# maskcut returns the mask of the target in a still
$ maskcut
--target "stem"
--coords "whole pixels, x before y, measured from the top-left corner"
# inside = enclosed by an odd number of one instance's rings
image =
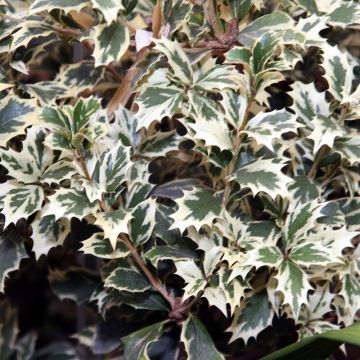
[[[79,162],[86,178],[88,181],[92,182],[92,179],[88,171],[87,166],[85,160],[85,159],[82,154],[80,154],[76,149],[75,154],[76,159],[79,161]]]
[[[168,302],[170,304],[171,308],[173,308],[175,303],[175,298],[167,292],[166,288],[156,279],[147,267],[146,263],[144,261],[139,254],[137,250],[131,242],[127,236],[122,236],[121,239],[125,244],[129,250],[135,260],[149,281],[153,288],[159,292]]]
[[[82,31],[77,29],[69,28],[63,28],[56,26],[52,26],[52,29],[60,33],[62,33],[66,35],[79,36],[83,35],[82,34]]]

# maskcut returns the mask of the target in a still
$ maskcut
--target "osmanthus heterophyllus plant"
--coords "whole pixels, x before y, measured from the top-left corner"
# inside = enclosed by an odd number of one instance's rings
[[[223,359],[228,350],[218,349],[196,311],[201,303],[216,307],[229,322],[230,342],[240,338],[246,343],[272,324],[275,317],[293,319],[300,338],[354,323],[360,306],[359,253],[358,242],[360,211],[359,188],[360,139],[358,129],[360,114],[356,41],[360,19],[360,6],[356,1],[330,0],[237,1],[63,0],[0,1],[0,157],[4,175],[0,190],[3,226],[0,244],[0,291],[6,293],[6,279],[28,255],[40,258],[70,237],[79,221],[91,225],[92,233],[82,243],[80,252],[99,259],[84,293],[87,271],[75,268],[50,273],[49,280],[58,296],[82,303],[93,302],[104,318],[111,308],[126,305],[138,310],[146,310],[157,319],[105,348],[116,357],[122,351],[126,359],[141,359],[153,356],[167,334],[177,328],[177,343],[171,357],[185,351],[189,359]],[[17,341],[12,312],[5,304],[0,330],[5,323],[12,335],[7,343],[0,343],[9,358],[26,345],[35,352],[36,335]],[[75,335],[80,344],[94,350],[98,331],[92,325]],[[27,246],[18,229],[26,224],[31,227],[32,247]],[[47,78],[40,72],[49,61],[56,62],[55,73]],[[74,277],[82,286],[74,286]]]

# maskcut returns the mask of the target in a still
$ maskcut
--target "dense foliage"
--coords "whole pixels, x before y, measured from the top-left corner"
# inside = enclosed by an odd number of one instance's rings
[[[353,324],[360,308],[360,248],[358,244],[360,225],[360,160],[358,64],[360,31],[360,5],[357,1],[335,0],[32,0],[0,0],[0,135],[2,232],[0,242],[0,359],[48,359],[62,351],[64,358],[93,358],[158,359],[185,358],[197,360],[222,359],[242,352],[276,322],[287,321],[296,333],[288,342]],[[17,273],[29,272],[48,256],[48,281],[54,294],[64,301],[72,300],[81,308],[81,319],[66,346],[55,339],[37,340],[37,332],[17,331],[16,310],[9,300],[28,296],[26,290],[9,291]],[[273,344],[252,355],[254,359],[285,344],[273,337]]]

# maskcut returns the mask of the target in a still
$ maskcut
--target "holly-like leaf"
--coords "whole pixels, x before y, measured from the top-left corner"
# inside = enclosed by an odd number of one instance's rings
[[[291,17],[285,13],[280,11],[276,11],[266,15],[260,17],[255,20],[249,25],[242,30],[237,39],[244,45],[249,46],[264,33],[269,31],[290,29],[293,25],[293,21]]]
[[[221,353],[219,353],[214,344],[204,325],[197,318],[193,316],[189,316],[187,320],[183,323],[181,335],[181,340],[184,344],[189,360],[220,360],[225,358]]]
[[[166,116],[170,117],[174,114],[181,108],[183,100],[183,90],[174,86],[152,86],[146,88],[144,92],[142,92],[137,100],[139,107],[137,118],[139,119],[138,130],[142,127],[148,128],[153,121],[161,119]]]
[[[235,311],[235,316],[231,326],[226,330],[233,333],[230,342],[231,342],[239,338],[242,338],[246,344],[251,337],[256,338],[259,333],[267,327],[272,325],[272,321],[274,314],[274,312],[269,301],[266,290],[262,290],[246,299],[244,307]]]
[[[216,198],[210,191],[199,188],[194,188],[192,191],[184,190],[184,197],[175,200],[178,206],[178,210],[170,216],[175,221],[169,229],[174,229],[178,228],[182,234],[189,226],[194,226],[198,232],[202,226],[206,225],[211,226],[213,221],[221,216],[222,208],[220,199]]]
[[[151,288],[151,285],[145,277],[133,268],[124,268],[118,267],[106,278],[105,282],[105,286],[114,288],[120,291],[137,292],[142,292]]]
[[[313,288],[309,283],[308,278],[305,272],[295,264],[293,262],[286,260],[281,263],[278,274],[275,276],[278,281],[278,286],[277,284],[276,290],[281,292],[284,296],[284,300],[283,304],[289,304],[295,318],[297,318],[299,314],[300,310],[302,304],[306,304],[308,302],[307,297],[308,291]]]
[[[0,149],[1,164],[8,170],[10,176],[22,182],[29,183],[38,181],[47,166],[51,163],[53,156],[52,151],[44,146],[44,142],[46,134],[46,131],[37,126],[30,128],[27,132],[27,136],[23,143],[23,149],[21,153],[15,151],[10,148],[9,150]]]
[[[148,353],[148,349],[150,345],[158,340],[162,336],[163,332],[164,322],[160,322],[143,328],[121,339],[124,345],[124,357],[128,360],[150,360]]]
[[[321,207],[317,202],[309,202],[311,203],[299,204],[293,212],[289,214],[286,220],[283,231],[284,235],[284,242],[289,246],[293,246],[298,243],[307,239],[307,234],[312,227],[313,229],[316,219],[320,217],[320,213]]]
[[[98,9],[103,15],[107,23],[110,24],[117,19],[118,13],[120,10],[124,10],[124,7],[121,1],[113,0],[91,0],[91,3],[94,9]]]
[[[258,144],[265,145],[269,149],[274,152],[274,148],[272,143],[274,139],[281,139],[282,134],[290,132],[296,133],[297,129],[300,125],[296,121],[296,116],[285,110],[276,110],[266,113],[259,113],[249,121],[247,127],[245,131],[249,136],[255,139]]]
[[[69,219],[63,218],[56,221],[54,215],[46,216],[42,216],[40,211],[37,216],[31,225],[32,227],[32,233],[33,245],[32,250],[35,254],[35,258],[38,259],[42,254],[47,255],[50,249],[58,245],[62,245],[65,239],[70,231],[70,223]]]
[[[114,249],[109,239],[104,237],[104,233],[95,233],[89,239],[82,241],[83,245],[80,250],[86,254],[90,254],[100,258],[111,259],[116,259],[126,257],[130,252],[124,243],[119,239],[116,244],[116,248]]]
[[[100,24],[95,27],[94,37],[95,41],[95,46],[93,54],[95,61],[95,66],[106,65],[114,61],[119,61],[126,51],[130,43],[129,31],[127,27],[118,23],[114,22],[109,25],[105,24]]]
[[[79,11],[83,8],[89,5],[89,1],[85,0],[35,0],[31,5],[30,9],[30,13],[32,14],[37,13],[44,11],[49,11],[49,12],[54,9],[60,9],[66,12],[73,11]]]
[[[112,246],[115,251],[118,235],[121,233],[128,233],[128,225],[129,221],[133,218],[131,209],[119,209],[113,211],[97,213],[95,216],[96,220],[94,224],[100,226],[103,230],[105,238],[109,239]]]
[[[149,240],[153,231],[155,225],[156,205],[156,201],[152,197],[142,202],[137,205],[132,214],[133,218],[130,224],[130,237],[133,243],[138,246],[143,244]]]
[[[287,186],[292,180],[281,171],[284,166],[284,164],[276,159],[259,159],[237,169],[233,175],[231,175],[230,180],[234,180],[239,183],[240,186],[246,188],[246,187],[250,188],[254,196],[260,192],[264,192],[271,196],[274,200],[278,196],[286,197],[288,194],[286,190]]]
[[[352,24],[360,24],[360,5],[353,1],[348,2],[342,2],[338,4],[335,8],[329,15],[327,22],[334,26],[346,27]]]
[[[27,254],[21,238],[13,229],[9,229],[2,232],[0,236],[0,293],[4,291],[5,280],[8,275],[11,271],[17,270],[19,266],[22,259],[27,257]]]
[[[186,260],[194,259],[197,257],[195,252],[189,248],[177,246],[164,245],[160,245],[152,248],[144,254],[152,263],[156,265],[158,261],[165,260],[175,260],[173,261]]]
[[[7,141],[13,137],[20,134],[24,133],[25,128],[36,123],[38,110],[36,104],[33,100],[27,100],[19,99],[14,96],[7,96],[0,100],[0,146],[6,146]]]
[[[106,151],[101,155],[99,163],[100,163],[97,177],[97,181],[104,192],[115,192],[121,185],[125,181],[126,177],[126,172],[128,171],[130,164],[130,148],[123,146],[120,141],[114,148]]]
[[[81,219],[86,216],[95,213],[98,207],[99,206],[90,203],[87,197],[84,193],[77,190],[73,189],[60,188],[56,193],[48,197],[49,201],[45,206],[43,212],[43,216],[54,215],[56,220],[62,217],[70,218],[75,217]]]
[[[185,53],[177,41],[171,41],[163,37],[159,40],[155,41],[155,49],[161,52],[166,56],[175,76],[183,83],[186,85],[190,85],[193,80],[193,72],[192,67],[190,61]]]
[[[10,190],[3,200],[3,208],[2,212],[5,216],[5,228],[11,223],[17,224],[16,223],[19,219],[23,218],[27,219],[31,215],[37,211],[41,209],[44,198],[44,192],[42,187],[35,185],[23,185]]]

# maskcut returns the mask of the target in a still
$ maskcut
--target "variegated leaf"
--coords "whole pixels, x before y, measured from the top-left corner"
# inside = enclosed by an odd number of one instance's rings
[[[292,132],[296,133],[297,129],[300,125],[296,121],[296,116],[292,114],[284,109],[285,110],[276,110],[266,113],[259,113],[249,121],[245,131],[249,136],[255,139],[258,144],[265,145],[269,149],[274,152],[274,148],[272,143],[274,139],[281,139],[281,135],[285,133]]]
[[[85,7],[90,5],[89,1],[85,0],[35,0],[31,5],[30,10],[30,14],[38,13],[44,11],[49,11],[49,12],[54,9],[60,9],[66,12],[73,11],[78,11]]]
[[[54,105],[57,99],[66,97],[66,90],[65,86],[54,81],[44,81],[33,84],[27,84],[22,86],[23,89],[42,104],[50,105]]]
[[[239,338],[242,338],[246,344],[251,337],[256,338],[260,332],[269,326],[271,326],[274,312],[270,304],[266,290],[262,290],[246,299],[244,307],[236,310],[233,322],[227,330],[228,332],[232,332],[231,342]]]
[[[8,275],[11,271],[17,270],[19,266],[22,259],[27,257],[27,254],[24,245],[20,236],[13,229],[9,229],[1,232],[0,237],[0,293],[4,292],[5,280]]]
[[[125,181],[126,177],[126,172],[128,171],[130,164],[130,148],[123,146],[120,141],[114,148],[107,151],[102,154],[100,158],[100,164],[98,172],[97,181],[104,192],[115,192],[121,185]]]
[[[138,113],[136,114],[139,121],[137,129],[138,130],[142,127],[148,128],[153,121],[161,119],[166,116],[170,117],[176,113],[181,108],[183,100],[183,90],[174,86],[156,86],[152,87],[147,87],[143,93],[141,93],[137,100],[139,107]]]
[[[259,38],[263,34],[268,31],[281,30],[289,29],[293,27],[293,19],[287,14],[283,12],[279,11],[275,11],[270,14],[264,15],[258,18],[252,22],[239,33],[238,39],[243,45],[249,46],[253,44],[255,40]]]
[[[22,182],[37,182],[41,177],[46,167],[51,163],[53,156],[52,151],[44,146],[44,142],[46,134],[45,130],[37,126],[35,126],[28,129],[26,138],[23,142],[23,149],[20,153],[13,150],[11,148],[7,150],[4,149],[0,149],[1,164],[8,170],[10,176]]]
[[[284,299],[283,305],[288,304],[290,307],[295,318],[296,319],[298,317],[300,310],[302,304],[306,304],[308,302],[307,297],[308,291],[312,288],[308,280],[306,273],[295,264],[291,261],[287,260],[282,262],[279,268],[278,274],[275,276],[278,281],[278,286],[277,284],[276,290],[282,292]]]
[[[289,255],[290,259],[295,263],[300,266],[307,267],[314,265],[323,266],[333,263],[339,263],[340,261],[333,255],[332,255],[330,250],[320,243],[310,242],[312,239],[311,235],[307,242],[293,247]]]
[[[277,46],[280,42],[281,34],[276,32],[266,32],[256,41],[252,47],[252,55],[250,63],[253,73],[256,74],[262,72],[265,68],[266,63],[268,62],[275,51]]]
[[[221,201],[213,195],[210,191],[199,188],[194,188],[192,191],[184,190],[184,197],[175,200],[178,206],[178,210],[170,216],[175,221],[169,229],[179,229],[182,234],[189,226],[194,226],[198,232],[202,226],[206,225],[211,226],[214,220],[220,217],[222,212]]]
[[[195,296],[206,287],[207,282],[204,278],[202,273],[193,260],[181,260],[179,261],[175,261],[175,265],[177,270],[176,273],[178,275],[184,280],[187,285],[184,287],[183,301],[192,296]]]
[[[227,311],[227,300],[224,290],[219,287],[206,287],[202,296],[202,298],[206,298],[209,304],[209,306],[216,306],[224,315],[226,317],[228,316]]]
[[[176,261],[196,259],[197,255],[194,251],[186,247],[166,245],[159,245],[161,246],[156,246],[152,248],[144,254],[152,263],[156,265],[158,261],[167,260],[172,260]]]
[[[124,5],[123,7],[122,1],[114,0],[90,0],[92,5],[94,9],[98,9],[103,14],[105,19],[108,24],[110,24],[117,19],[118,13],[120,10],[124,10]]]
[[[10,190],[3,200],[3,208],[2,212],[5,216],[5,228],[11,223],[16,224],[17,221],[22,218],[27,218],[35,212],[41,209],[44,198],[44,192],[42,187],[35,185],[23,185]]]
[[[50,249],[58,245],[62,245],[65,239],[70,231],[70,223],[69,219],[63,218],[56,221],[54,215],[46,216],[42,216],[40,211],[37,216],[31,225],[32,229],[32,233],[33,245],[32,250],[35,254],[35,258],[38,259],[42,254],[47,255]]]
[[[146,278],[135,269],[133,268],[126,268],[118,267],[106,278],[105,282],[105,286],[114,288],[120,291],[137,292],[143,292],[151,288],[151,285]]]
[[[333,47],[325,43],[322,48],[324,54],[323,56],[324,60],[322,64],[325,70],[325,77],[329,84],[329,90],[334,97],[341,102],[345,102],[349,100],[352,87],[353,69],[349,62],[348,57],[349,55],[345,52],[341,52],[337,46]]]
[[[352,24],[360,24],[360,5],[353,1],[347,2],[342,2],[337,6],[335,8],[329,15],[327,19],[328,23],[334,26],[346,27]]]
[[[57,184],[64,180],[69,179],[71,179],[73,175],[77,174],[77,170],[74,165],[70,162],[65,160],[60,160],[60,161],[53,164],[48,167],[42,175],[41,180],[49,184],[53,183],[57,183]]]
[[[117,241],[115,250],[112,245],[109,239],[105,238],[103,233],[95,233],[89,239],[82,241],[83,245],[80,250],[86,254],[90,254],[100,258],[111,259],[116,259],[125,257],[131,252],[127,248],[125,244],[120,240]]]
[[[360,308],[360,283],[357,277],[353,274],[346,274],[342,280],[342,288],[339,293],[343,298],[345,302],[345,307],[349,312],[351,322],[354,318],[356,313]]]
[[[299,202],[305,204],[318,199],[321,193],[321,187],[314,181],[308,177],[304,175],[300,175],[294,178],[294,182],[289,185],[289,191],[294,202],[294,207]]]
[[[225,112],[225,117],[234,128],[239,129],[241,126],[244,119],[248,101],[247,97],[234,91],[229,89],[225,89],[222,93],[222,104],[224,108]]]
[[[114,61],[119,61],[126,51],[130,43],[130,38],[129,31],[127,27],[118,23],[114,22],[109,25],[105,24],[98,24],[95,28],[94,32],[95,46],[93,54],[95,61],[95,66],[106,65]]]
[[[284,238],[283,240],[288,247],[291,247],[298,243],[303,241],[307,239],[307,234],[312,227],[313,229],[316,219],[320,217],[320,213],[321,207],[319,203],[315,202],[311,202],[309,203],[299,204],[294,210],[293,212],[288,215],[283,228]]]
[[[351,166],[358,163],[360,158],[360,138],[354,136],[354,137],[342,139],[335,142],[333,148],[331,149],[335,152],[340,154],[342,158],[346,159],[350,164]]]
[[[124,346],[124,357],[128,360],[150,360],[148,353],[148,348],[151,344],[155,342],[162,336],[163,332],[164,322],[160,322],[143,328],[121,339]]]
[[[258,159],[236,170],[229,180],[234,180],[239,183],[240,186],[246,188],[250,188],[254,196],[260,192],[264,192],[271,196],[274,200],[278,195],[286,198],[288,194],[286,190],[287,186],[292,180],[291,178],[283,174],[282,169],[285,165],[276,159]]]
[[[214,344],[204,325],[197,318],[193,316],[189,316],[187,320],[183,324],[181,334],[181,340],[184,344],[189,360],[220,360],[225,359],[223,355],[219,353]]]
[[[31,100],[18,99],[14,96],[9,95],[0,100],[0,146],[6,146],[7,141],[13,137],[20,134],[24,133],[24,129],[29,126],[37,123],[37,115],[38,110],[35,101]]]
[[[329,106],[326,101],[325,97],[325,93],[319,93],[316,89],[313,83],[305,84],[300,82],[296,82],[291,85],[293,90],[288,94],[293,98],[293,102],[292,109],[295,111],[296,115],[306,123],[309,123],[310,120],[319,115],[325,117],[330,116]]]
[[[152,198],[148,198],[148,199],[138,204],[134,209],[132,213],[133,220],[132,218],[129,229],[130,231],[129,235],[133,243],[138,246],[143,244],[149,240],[152,234],[153,230],[155,226],[156,204],[156,200]]]
[[[262,266],[267,266],[277,268],[280,264],[284,256],[281,251],[277,246],[263,246],[259,245],[254,249],[249,251],[245,256],[245,261],[242,265],[254,266],[258,268]]]
[[[75,217],[81,219],[88,215],[95,213],[98,207],[99,206],[90,203],[87,197],[84,193],[77,190],[73,189],[60,188],[56,193],[48,197],[49,202],[45,206],[43,212],[43,216],[54,215],[56,220],[62,217],[70,218]]]
[[[202,89],[206,91],[214,91],[215,88],[221,91],[227,88],[235,90],[239,89],[244,82],[245,81],[244,76],[239,73],[233,66],[229,65],[215,65],[204,73],[198,76],[195,82],[194,86]]]
[[[95,216],[96,220],[94,224],[100,226],[103,230],[105,238],[109,239],[112,246],[115,251],[118,235],[121,233],[128,233],[128,225],[129,221],[133,218],[131,209],[118,209],[113,211],[97,213]]]
[[[190,85],[193,81],[193,72],[192,67],[190,61],[178,42],[176,41],[171,41],[163,37],[159,40],[155,41],[155,49],[161,52],[166,56],[176,78],[178,78],[182,83],[186,85]]]

